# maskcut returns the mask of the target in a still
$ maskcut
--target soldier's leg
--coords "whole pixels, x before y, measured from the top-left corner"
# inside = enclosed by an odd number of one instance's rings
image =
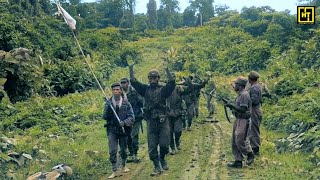
[[[175,138],[175,143],[178,150],[180,150],[180,138],[182,134],[183,123],[182,122],[183,117],[181,115],[180,118],[179,116],[175,122],[174,128]]]
[[[119,137],[119,141],[120,151],[120,155],[122,160],[121,164],[123,168],[125,167],[127,158],[127,144],[128,136],[126,135],[122,135],[120,136]]]
[[[169,118],[170,133],[170,147],[172,151],[175,149],[174,138],[174,119],[173,118]]]
[[[157,150],[159,143],[159,133],[158,120],[147,120],[147,131],[148,149],[149,157],[151,161],[152,161],[154,166],[154,171],[149,175],[154,176],[159,175],[161,172],[160,164],[159,159],[158,148]]]
[[[112,165],[112,170],[115,171],[117,170],[117,160],[118,144],[118,135],[114,133],[110,132],[108,134],[109,155],[109,159]]]
[[[132,144],[133,154],[134,155],[136,156],[139,149],[139,133],[141,126],[142,121],[141,119],[137,119],[134,124],[132,128],[131,136],[132,140]]]
[[[248,164],[250,165],[253,161],[254,157],[250,144],[246,143],[248,139],[248,132],[249,120],[247,119],[238,119],[237,122],[237,127],[235,131],[235,141],[236,145],[241,153],[243,155],[247,155],[248,157]]]
[[[251,129],[249,131],[249,135],[250,143],[252,147],[253,151],[256,155],[259,155],[259,148],[261,144],[260,129],[260,125],[262,117],[262,115],[261,110],[257,108],[253,108],[252,110],[251,121]]]
[[[129,156],[133,156],[133,140],[131,135],[128,135],[127,144],[128,144]]]
[[[195,112],[195,117],[198,118],[199,114],[199,98],[201,97],[198,97],[195,102],[195,108],[194,106]]]
[[[242,168],[242,164],[243,156],[240,151],[236,143],[236,131],[238,124],[237,118],[233,124],[232,137],[231,141],[232,145],[232,152],[234,156],[235,160],[233,163],[227,165],[230,167],[237,168]]]
[[[160,123],[160,133],[158,137],[159,138],[160,154],[160,161],[161,165],[164,170],[167,170],[168,168],[167,161],[166,163],[165,157],[168,153],[169,152],[170,136],[170,129],[169,120],[165,120],[164,122]]]
[[[188,112],[188,126],[189,130],[192,124],[192,120],[194,116],[194,110],[195,112],[194,107],[194,103],[192,103],[188,105],[187,114]]]
[[[147,133],[148,147],[148,151],[150,160],[154,160],[159,159],[158,154],[158,150],[157,148],[159,144],[159,127],[157,125],[157,120],[148,120],[147,123]]]
[[[211,95],[207,95],[207,100],[206,98],[207,102],[208,115],[209,113],[208,117],[211,117],[213,114],[213,106],[211,100],[212,100],[212,96]]]

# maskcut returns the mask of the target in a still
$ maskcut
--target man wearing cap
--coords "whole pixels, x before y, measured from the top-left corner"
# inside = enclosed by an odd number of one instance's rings
[[[129,66],[130,76],[130,80],[131,84],[141,96],[143,96],[145,101],[144,108],[144,117],[147,121],[147,133],[148,145],[149,159],[153,162],[154,166],[154,171],[149,175],[154,176],[161,174],[161,166],[163,170],[168,170],[168,166],[164,156],[169,153],[170,133],[170,129],[169,122],[167,117],[167,113],[166,98],[168,98],[174,90],[176,85],[175,80],[170,73],[168,67],[165,68],[167,76],[168,81],[165,85],[159,84],[160,75],[157,70],[151,70],[148,74],[149,84],[144,84],[140,82],[134,77],[133,64]],[[158,145],[160,148],[160,152],[158,152]]]
[[[112,91],[112,98],[104,100],[106,101],[104,110],[103,117],[106,121],[105,128],[106,126],[107,132],[110,158],[109,159],[112,164],[113,173],[107,178],[111,179],[117,177],[117,158],[118,146],[120,146],[120,154],[122,161],[121,163],[123,172],[127,172],[130,170],[126,166],[126,162],[127,154],[126,150],[127,146],[127,133],[130,132],[131,127],[134,122],[134,117],[133,110],[130,104],[127,99],[122,98],[121,93],[122,95],[122,89],[120,83],[115,83],[111,85]],[[119,118],[120,122],[118,120],[111,107],[112,106]]]
[[[243,155],[247,155],[247,164],[250,165],[254,162],[254,155],[251,148],[250,144],[246,143],[247,139],[247,135],[249,126],[249,121],[251,114],[251,101],[249,93],[245,89],[247,81],[244,77],[240,76],[234,82],[235,84],[234,89],[238,94],[237,98],[235,103],[226,102],[226,106],[233,110],[234,116],[235,114],[236,119],[233,126],[232,141],[232,151],[235,158],[234,162],[228,165],[229,167],[238,168],[242,168]]]
[[[255,155],[259,155],[259,148],[261,144],[260,131],[260,125],[262,118],[261,102],[262,96],[262,89],[260,85],[257,81],[259,77],[259,74],[255,71],[251,71],[248,76],[249,81],[250,85],[249,92],[252,103],[251,120],[251,128],[249,131],[249,137],[250,143],[252,147],[253,152]]]
[[[121,81],[121,86],[123,89],[123,94],[124,98],[128,100],[132,106],[135,118],[134,124],[133,124],[131,133],[128,136],[128,145],[129,153],[128,162],[135,162],[135,163],[139,162],[139,157],[138,159],[137,153],[139,149],[139,131],[142,126],[143,112],[142,113],[143,103],[143,99],[131,85],[128,78],[122,78]]]

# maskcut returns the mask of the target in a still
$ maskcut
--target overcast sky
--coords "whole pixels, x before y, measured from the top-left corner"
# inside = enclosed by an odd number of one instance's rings
[[[247,6],[247,7],[256,6],[270,6],[274,9],[278,11],[282,11],[287,9],[291,11],[291,14],[296,14],[297,8],[296,6],[297,0],[215,0],[214,4],[225,4],[230,7],[230,9],[236,10],[240,12],[242,8],[242,7]],[[147,4],[149,0],[136,0],[136,13],[145,13],[147,12],[146,5]],[[181,12],[188,6],[189,6],[189,0],[179,0]],[[160,4],[160,0],[156,0],[158,8],[159,8]]]
[[[214,4],[216,5],[221,4],[225,4],[230,7],[231,10],[237,10],[239,13],[244,6],[249,7],[254,6],[258,7],[263,6],[270,6],[277,11],[283,11],[287,9],[290,10],[291,14],[296,14],[297,8],[297,4],[298,0],[215,0]],[[136,6],[135,13],[145,13],[147,12],[146,5],[147,4],[149,0],[136,0]],[[189,0],[179,0],[180,13],[181,11],[182,13],[184,9],[188,6],[189,6]],[[83,0],[81,1],[88,2],[94,2],[99,0]],[[159,8],[160,4],[160,0],[156,0],[158,8]]]

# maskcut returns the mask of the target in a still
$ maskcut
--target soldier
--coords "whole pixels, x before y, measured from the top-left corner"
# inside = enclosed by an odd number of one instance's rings
[[[201,84],[195,83],[192,82],[192,77],[188,77],[190,78],[185,78],[185,80],[184,85],[189,87],[189,93],[183,97],[186,103],[187,107],[187,130],[190,131],[191,131],[192,120],[195,115],[195,106],[197,97],[197,92],[207,84],[208,80],[209,79],[204,80]]]
[[[252,103],[251,120],[251,128],[249,131],[249,137],[250,143],[252,147],[253,152],[255,155],[259,155],[259,148],[261,144],[260,131],[260,125],[262,118],[261,102],[262,96],[262,89],[260,85],[257,81],[259,77],[259,74],[255,71],[251,71],[248,76],[249,81],[250,85],[249,93],[251,98]]]
[[[169,69],[166,66],[166,71],[168,78],[168,82],[164,85],[160,85],[159,82],[160,76],[158,70],[151,70],[148,74],[149,84],[144,84],[140,82],[134,77],[134,73],[133,68],[134,64],[129,65],[130,76],[130,80],[131,84],[141,96],[143,96],[145,100],[144,111],[144,117],[147,121],[147,132],[148,146],[149,156],[154,165],[154,172],[151,173],[151,176],[155,176],[161,174],[161,170],[160,163],[163,170],[168,170],[168,166],[164,156],[169,153],[170,133],[170,128],[168,119],[166,114],[167,108],[166,104],[166,100],[171,94],[175,88],[175,80],[170,73]],[[158,146],[160,146],[160,153],[158,153]]]
[[[201,91],[205,97],[206,99],[206,106],[208,111],[208,115],[207,118],[212,118],[215,111],[215,107],[214,102],[212,102],[213,97],[215,97],[216,87],[215,83],[212,81],[210,81],[207,86],[206,86],[204,91]]]
[[[232,151],[235,158],[234,162],[228,165],[229,167],[238,168],[242,168],[243,155],[247,155],[247,164],[250,165],[254,162],[254,155],[251,148],[250,144],[246,142],[247,138],[247,134],[249,126],[249,121],[251,114],[251,101],[249,93],[245,89],[247,81],[244,77],[240,76],[234,82],[235,84],[234,89],[238,94],[235,104],[226,101],[226,106],[233,110],[236,119],[233,126],[232,141]]]
[[[201,89],[194,89],[194,90],[193,94],[194,92],[195,101],[194,105],[195,113],[194,115],[197,119],[199,115],[199,102],[201,93]],[[195,76],[195,77],[191,79],[194,83],[201,84],[201,81],[199,77],[197,76]]]
[[[167,102],[168,108],[169,106],[168,116],[170,124],[170,143],[171,153],[172,155],[176,154],[176,147],[178,151],[179,150],[181,149],[180,146],[180,138],[182,134],[183,123],[184,117],[184,113],[182,95],[188,92],[188,88],[189,87],[180,85],[175,87],[175,89],[169,97],[168,96]]]
[[[110,161],[112,163],[112,167],[113,173],[107,178],[111,179],[117,177],[117,160],[118,144],[120,147],[120,155],[122,159],[121,163],[123,172],[128,172],[129,170],[126,166],[127,151],[126,153],[127,141],[127,134],[130,130],[132,125],[134,122],[134,116],[132,107],[130,103],[125,99],[121,97],[122,90],[120,83],[115,83],[111,85],[113,95],[110,99],[106,99],[106,102],[103,115],[103,119],[107,121],[105,126],[107,130],[109,149]],[[118,121],[116,116],[111,108],[111,106],[113,107],[121,122]]]
[[[134,112],[135,120],[130,134],[128,137],[128,145],[129,153],[128,162],[139,162],[139,157],[138,159],[137,153],[139,149],[139,132],[140,126],[142,129],[143,110],[142,112],[143,104],[143,99],[136,91],[131,85],[128,78],[122,78],[121,81],[121,86],[123,89],[123,94],[124,98],[128,100],[132,106]]]

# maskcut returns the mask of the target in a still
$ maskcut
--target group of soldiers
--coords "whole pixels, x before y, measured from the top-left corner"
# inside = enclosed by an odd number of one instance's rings
[[[154,166],[154,171],[149,175],[154,176],[160,175],[164,171],[169,169],[165,156],[169,153],[174,154],[181,149],[181,138],[183,127],[190,132],[193,119],[199,115],[199,100],[201,92],[206,96],[209,115],[207,116],[212,118],[214,111],[214,106],[211,100],[214,95],[216,86],[212,83],[204,92],[200,90],[205,87],[210,78],[203,80],[196,81],[193,77],[185,77],[183,83],[176,83],[175,75],[166,66],[165,70],[167,77],[167,83],[159,83],[160,77],[160,73],[156,70],[151,70],[148,74],[149,84],[144,84],[136,79],[133,70],[134,64],[130,64],[129,69],[130,79],[126,78],[122,78],[119,83],[112,84],[112,97],[106,100],[103,117],[107,121],[106,125],[109,147],[110,160],[113,172],[108,178],[111,179],[118,176],[117,170],[120,164],[123,172],[128,172],[129,170],[126,166],[126,161],[140,162],[137,155],[139,148],[139,131],[142,130],[142,120],[145,119],[147,124],[147,140],[149,157]],[[239,93],[235,103],[229,102],[225,102],[226,106],[233,110],[236,120],[233,127],[232,146],[233,153],[235,157],[235,161],[228,166],[237,168],[242,167],[243,154],[247,156],[249,165],[254,161],[254,154],[259,154],[260,138],[260,134],[259,127],[261,119],[261,111],[260,107],[261,95],[261,87],[256,83],[259,76],[256,72],[249,73],[249,92],[246,90],[247,80],[241,76],[236,79],[234,89]],[[118,147],[120,147],[120,158],[120,163],[117,157]],[[249,123],[253,129],[248,132],[249,128]],[[129,158],[128,156],[127,149],[129,149]],[[253,135],[249,137],[249,133]]]

